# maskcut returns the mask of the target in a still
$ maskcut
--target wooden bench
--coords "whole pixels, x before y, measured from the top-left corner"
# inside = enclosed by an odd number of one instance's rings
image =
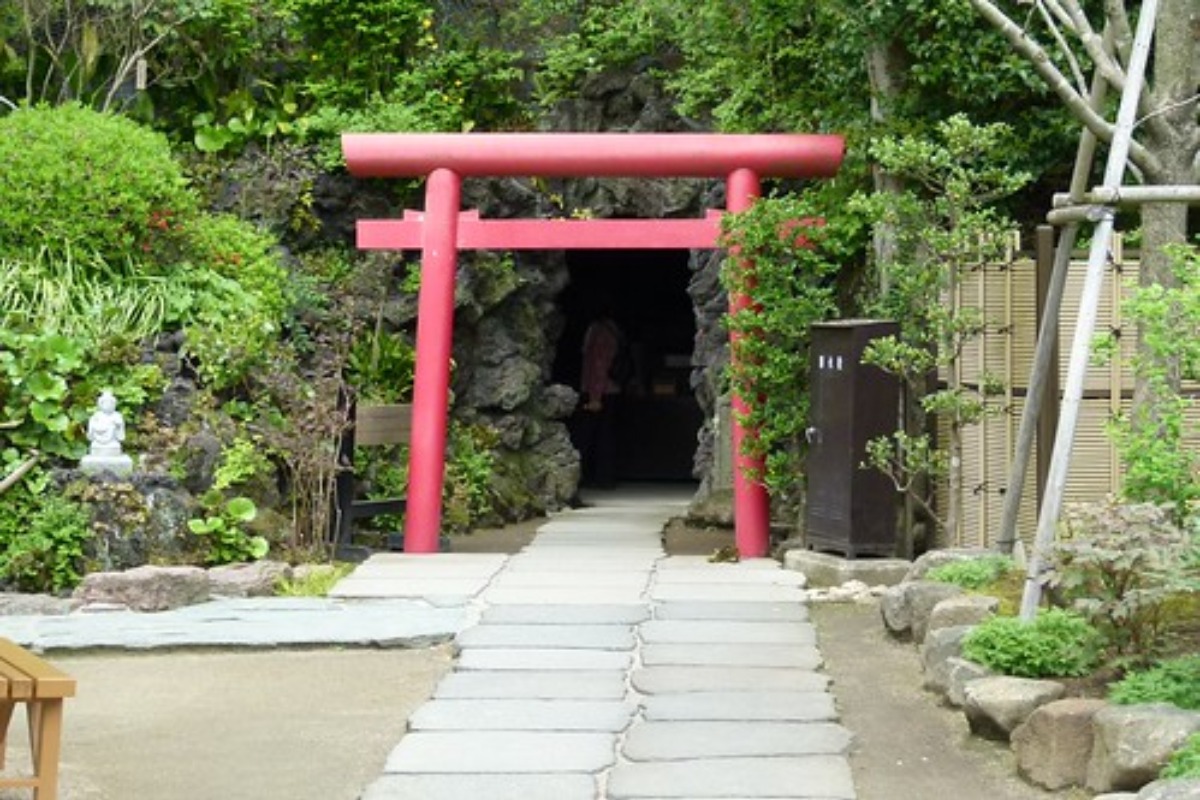
[[[4,769],[8,727],[16,704],[22,703],[26,705],[32,762],[33,777],[0,777],[0,788],[33,788],[33,800],[56,800],[58,793],[58,767],[62,726],[63,700],[75,694],[76,683],[74,679],[8,639],[0,638],[0,769]]]
[[[391,445],[407,445],[411,438],[412,408],[410,404],[359,405],[351,401],[348,410],[349,426],[342,438],[338,458],[339,471],[336,480],[333,526],[335,556],[352,560],[361,560],[370,549],[353,544],[354,524],[355,520],[387,514],[401,514],[406,511],[407,503],[404,497],[364,500],[357,500],[357,479],[353,469],[355,448]],[[387,546],[389,550],[403,550],[402,533],[394,532],[388,535]]]

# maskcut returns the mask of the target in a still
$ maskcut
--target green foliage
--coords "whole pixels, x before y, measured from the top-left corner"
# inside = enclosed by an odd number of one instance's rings
[[[167,282],[160,277],[129,277],[117,280],[104,279],[114,271],[95,256],[78,260],[69,247],[58,253],[42,248],[33,259],[0,259],[0,320],[4,327],[28,331],[41,330],[95,343],[99,346],[137,342],[161,330],[167,302]]]
[[[84,544],[90,539],[89,516],[85,507],[79,503],[48,491],[43,476],[34,475],[27,478],[20,486],[5,493],[0,508],[0,581],[26,592],[59,592],[71,589],[81,580],[84,560]]]
[[[1115,703],[1125,705],[1152,703],[1171,703],[1182,709],[1200,710],[1200,655],[1190,655],[1164,661],[1150,668],[1130,673],[1109,688],[1109,699]]]
[[[213,474],[213,489],[224,490],[243,485],[256,479],[273,473],[274,467],[260,438],[244,434],[238,436],[228,445],[222,449],[221,460]]]
[[[353,106],[321,106],[300,122],[300,131],[305,138],[319,144],[318,163],[328,170],[343,165],[339,136],[344,132],[464,132],[476,129],[500,129],[513,124],[520,124],[525,112],[512,91],[521,74],[516,64],[516,54],[466,43],[456,49],[423,57],[396,79],[389,92],[373,94]]]
[[[509,35],[537,40],[530,43],[541,51],[541,57],[535,77],[537,99],[546,106],[562,99],[576,97],[583,82],[588,76],[630,65],[640,58],[657,53],[665,44],[664,36],[668,29],[662,4],[651,2],[629,2],[625,0],[604,0],[582,4],[566,0],[526,0],[516,8],[507,21]]]
[[[963,654],[968,658],[1002,674],[1033,678],[1081,676],[1087,673],[1097,665],[1102,637],[1084,618],[1059,609],[1042,610],[1031,623],[1012,617],[994,617],[977,626],[963,642]]]
[[[109,279],[145,271],[153,273],[155,260],[173,255],[178,243],[177,226],[195,213],[195,202],[164,138],[141,127],[127,118],[94,112],[76,105],[18,110],[0,119],[0,231],[0,239],[10,257],[33,259],[46,249],[57,258],[74,258],[75,267],[105,270],[94,274],[87,271],[80,277]]]
[[[244,526],[257,517],[257,509],[253,501],[245,497],[235,497],[222,504],[218,498],[211,503],[209,512],[204,518],[193,518],[188,521],[188,530],[205,541],[207,550],[205,557],[206,563],[214,565],[257,560],[265,556],[270,548],[264,537],[248,534]]]
[[[1158,776],[1163,779],[1195,779],[1200,778],[1200,733],[1190,735],[1184,743],[1171,757]]]
[[[1016,569],[1015,563],[1011,557],[997,555],[947,563],[930,571],[927,576],[929,580],[952,584],[970,590],[981,589],[995,582],[1006,574]]]
[[[413,345],[402,334],[386,332],[376,328],[371,334],[360,338],[353,346],[347,363],[349,380],[357,389],[360,399],[367,402],[405,402],[411,398],[415,366],[415,351]]]
[[[959,114],[936,125],[936,137],[882,138],[871,150],[883,169],[910,182],[914,189],[859,198],[855,203],[873,218],[878,230],[895,238],[895,256],[879,265],[884,291],[872,313],[901,322],[901,335],[879,338],[868,347],[863,360],[902,378],[921,407],[893,436],[874,440],[868,447],[868,465],[887,474],[898,488],[906,492],[956,541],[960,522],[962,430],[996,411],[988,398],[1002,389],[986,375],[979,385],[964,384],[959,367],[964,346],[981,332],[987,323],[977,311],[960,307],[952,300],[964,272],[1003,257],[1005,236],[1013,224],[994,209],[994,202],[1020,189],[1029,176],[1007,168],[1005,152],[1012,137],[1011,129],[1001,124],[978,126]],[[931,500],[934,481],[948,479],[951,487],[949,508],[934,512]],[[950,432],[945,444],[935,445],[929,433],[931,417],[943,418]],[[926,391],[927,378],[936,369],[945,380],[944,388]]]
[[[243,380],[249,371],[269,358],[292,300],[287,273],[282,264],[275,239],[248,223],[228,215],[209,215],[197,219],[187,231],[189,260],[179,263],[169,279],[170,291],[165,321],[185,329],[185,353],[211,388],[228,388]]]
[[[1066,532],[1053,551],[1044,581],[1057,591],[1100,630],[1117,653],[1130,658],[1149,659],[1162,644],[1163,605],[1178,593],[1198,588],[1194,539],[1174,524],[1166,508],[1149,504],[1130,505],[1108,502],[1071,506],[1064,515]]]
[[[747,212],[725,217],[724,241],[735,255],[726,260],[721,280],[732,295],[750,300],[727,317],[726,322],[734,338],[733,361],[728,373],[731,389],[740,397],[757,399],[742,422],[759,434],[743,444],[747,453],[766,458],[766,474],[762,477],[774,497],[786,503],[796,501],[801,489],[803,463],[802,433],[806,423],[809,326],[836,313],[834,277],[843,263],[851,259],[865,232],[859,219],[845,214],[820,225],[821,211],[811,200],[777,196],[754,204]],[[741,268],[743,259],[755,265],[752,271]]]
[[[279,596],[298,597],[322,597],[327,596],[330,590],[344,577],[354,570],[354,565],[345,563],[315,566],[307,571],[305,576],[281,580],[277,585],[276,591]]]
[[[455,422],[450,427],[444,491],[444,517],[443,528],[447,531],[466,531],[491,511],[493,498],[493,476],[496,460],[495,449],[498,443],[496,430],[484,425]]]
[[[1179,390],[1179,379],[1200,380],[1200,339],[1194,333],[1200,329],[1200,248],[1179,246],[1171,251],[1174,285],[1158,284],[1134,287],[1121,312],[1137,326],[1140,346],[1133,363],[1135,375],[1144,382],[1151,402],[1138,405],[1134,410],[1115,419],[1109,427],[1125,465],[1122,490],[1125,497],[1134,502],[1168,503],[1173,506],[1177,519],[1181,519],[1190,504],[1200,500],[1200,450],[1186,444],[1200,434],[1192,412],[1196,405],[1196,398]]]
[[[84,372],[85,348],[81,342],[58,334],[18,333],[0,328],[0,415],[12,427],[6,434],[12,444],[52,455],[75,458],[85,451],[80,425],[87,416],[85,409],[72,397],[71,386]]]
[[[288,0],[287,6],[294,17],[295,29],[302,38],[313,67],[307,80],[306,91],[320,104],[353,107],[361,104],[372,96],[388,92],[420,51],[438,47],[433,32],[433,7],[423,0]]]

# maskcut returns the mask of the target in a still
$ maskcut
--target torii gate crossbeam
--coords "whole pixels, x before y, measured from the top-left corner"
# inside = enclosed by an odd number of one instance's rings
[[[608,134],[565,134],[345,134],[342,145],[350,173],[362,177],[427,177],[424,214],[407,212],[404,220],[359,220],[358,245],[368,249],[421,249],[423,253],[418,315],[408,507],[404,549],[412,554],[436,552],[440,528],[452,341],[454,283],[458,249],[590,249],[717,248],[720,216],[712,213],[700,220],[482,220],[473,212],[460,213],[461,179],[474,176],[586,177],[591,176],[725,178],[729,212],[745,211],[760,194],[760,177],[831,178],[841,165],[845,140],[834,135]],[[739,551],[745,557],[763,557],[769,548],[769,510],[765,486],[749,476],[763,473],[763,460],[743,455],[742,441],[754,434],[741,424],[751,399],[733,397],[733,420],[735,537]],[[730,297],[731,311],[748,307],[749,297]],[[754,266],[742,259],[744,270]]]

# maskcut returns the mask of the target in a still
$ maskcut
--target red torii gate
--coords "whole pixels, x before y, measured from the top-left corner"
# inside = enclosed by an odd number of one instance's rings
[[[477,212],[460,212],[462,178],[483,176],[724,178],[727,183],[727,211],[742,212],[760,195],[760,177],[831,177],[838,171],[844,152],[844,138],[833,135],[798,135],[512,133],[508,134],[345,134],[341,142],[349,171],[359,177],[427,177],[425,212],[406,212],[402,220],[360,220],[356,230],[361,249],[419,249],[423,250],[418,308],[416,359],[405,550],[410,553],[436,553],[440,529],[453,325],[455,275],[458,249],[697,249],[718,247],[720,212],[710,211],[704,220],[481,220]],[[735,538],[743,557],[765,557],[769,546],[769,509],[766,488],[747,474],[762,474],[763,462],[743,455],[742,440],[754,434],[739,423],[751,401],[734,395],[733,432]],[[731,296],[732,312],[749,306],[748,297]]]

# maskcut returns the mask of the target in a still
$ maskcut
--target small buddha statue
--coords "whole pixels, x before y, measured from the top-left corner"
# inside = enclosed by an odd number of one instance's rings
[[[104,390],[97,401],[97,409],[90,417],[87,428],[87,437],[90,443],[89,453],[82,459],[81,468],[86,472],[110,471],[120,475],[128,474],[132,468],[132,458],[122,453],[122,443],[125,438],[125,424],[122,415],[116,410],[117,402],[111,391]]]

